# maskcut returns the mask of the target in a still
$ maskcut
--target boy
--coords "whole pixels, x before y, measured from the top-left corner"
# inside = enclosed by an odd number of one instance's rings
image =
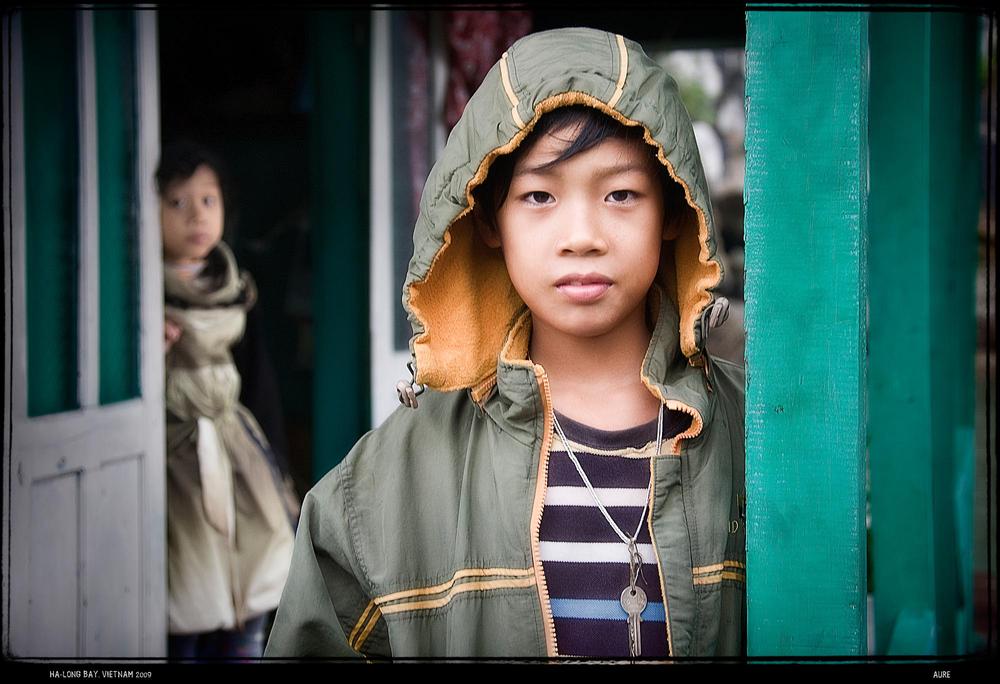
[[[225,211],[219,164],[208,152],[187,142],[165,148],[155,179],[160,196],[164,262],[166,375],[165,400],[167,413],[168,655],[173,658],[260,657],[266,616],[276,606],[287,574],[294,536],[289,517],[298,512],[293,490],[280,476],[266,438],[252,414],[239,402],[240,380],[229,349],[243,335],[246,313],[255,302],[255,289],[248,275],[239,271],[231,251],[222,240]]]
[[[306,496],[292,566],[265,655],[644,657],[738,655],[744,651],[743,373],[737,365],[709,361],[703,348],[705,322],[719,317],[711,292],[721,281],[707,191],[690,123],[673,81],[632,42],[600,31],[579,28],[543,32],[520,39],[501,58],[470,101],[425,187],[403,299],[415,331],[411,343],[413,378],[431,391],[404,387],[400,399],[419,410],[398,409],[382,426],[362,437],[351,453]]]

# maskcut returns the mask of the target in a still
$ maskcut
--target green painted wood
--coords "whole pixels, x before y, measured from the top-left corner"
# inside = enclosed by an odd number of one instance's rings
[[[894,652],[920,654],[935,642],[918,631],[917,625],[934,625],[934,556],[932,538],[932,448],[929,431],[913,427],[931,425],[930,377],[928,373],[930,321],[926,315],[930,296],[930,158],[928,151],[930,132],[929,54],[926,13],[875,13],[870,24],[871,73],[870,123],[880,134],[872,137],[870,153],[871,173],[869,257],[870,261],[869,386],[872,552],[876,652],[887,653],[892,642]]]
[[[937,613],[948,618],[941,620],[939,650],[945,654],[965,651],[972,626],[971,515],[973,503],[970,480],[974,478],[975,351],[976,347],[975,286],[978,241],[977,232],[980,189],[979,166],[981,162],[978,127],[977,47],[980,42],[974,14],[934,13],[931,25],[931,85],[937,96],[932,101],[933,136],[930,143],[932,159],[930,193],[939,199],[930,205],[931,225],[936,227],[935,254],[942,260],[932,268],[930,288],[934,294],[929,314],[941,333],[931,336],[931,394],[935,401],[932,440],[936,457],[934,464],[935,539],[943,540],[937,551],[942,562],[936,588]],[[943,422],[937,419],[939,396],[942,400]]]
[[[885,654],[951,654],[965,651],[971,627],[971,590],[974,375],[975,330],[974,287],[979,186],[977,138],[976,28],[974,18],[952,13],[874,13],[871,20],[871,130],[879,132],[871,138],[869,388],[872,548],[876,651]]]
[[[99,397],[102,405],[139,396],[139,334],[138,225],[136,181],[136,104],[134,11],[104,10],[94,13],[94,31],[98,132],[100,303],[100,364]]]
[[[866,222],[868,16],[864,13],[751,12],[747,16],[746,245],[747,409],[746,424],[747,476],[748,654],[752,656],[858,655],[866,652],[865,448]]]
[[[310,115],[312,204],[311,219],[313,262],[313,314],[315,343],[313,455],[313,477],[316,481],[343,459],[360,436],[367,430],[370,422],[369,357],[369,197],[368,193],[369,65],[369,20],[367,11],[315,11],[308,16],[313,80],[314,108]]]
[[[22,13],[25,206],[25,296],[27,335],[27,400],[29,417],[75,409],[79,406],[78,388],[79,153],[76,14],[71,12],[27,10]]]

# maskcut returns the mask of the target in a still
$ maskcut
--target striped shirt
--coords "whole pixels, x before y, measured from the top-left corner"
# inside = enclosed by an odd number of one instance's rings
[[[540,530],[541,559],[555,625],[558,652],[563,655],[627,658],[629,654],[627,615],[620,604],[620,596],[629,582],[628,549],[605,519],[569,457],[559,436],[554,432],[548,467],[548,479]],[[631,536],[639,526],[650,477],[649,456],[655,451],[657,421],[624,430],[610,431],[596,430],[557,413],[557,417],[574,453],[605,508],[622,531]],[[667,656],[665,616],[659,571],[647,524],[643,521],[637,540],[638,550],[644,562],[638,584],[647,595],[647,605],[641,616],[641,656]],[[691,418],[682,412],[665,411],[663,443],[687,428]]]

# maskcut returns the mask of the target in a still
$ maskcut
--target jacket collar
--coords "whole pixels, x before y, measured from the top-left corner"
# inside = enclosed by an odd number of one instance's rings
[[[655,283],[647,304],[656,317],[651,339],[642,365],[642,379],[647,388],[663,402],[668,409],[682,411],[692,416],[692,426],[679,438],[688,439],[698,436],[714,410],[714,396],[707,391],[702,369],[691,366],[680,352],[678,327],[679,317],[676,305]],[[470,391],[474,399],[480,401],[487,412],[517,440],[530,445],[542,439],[543,401],[535,364],[527,359],[531,328],[530,312],[524,307],[507,334],[497,365],[495,378]]]

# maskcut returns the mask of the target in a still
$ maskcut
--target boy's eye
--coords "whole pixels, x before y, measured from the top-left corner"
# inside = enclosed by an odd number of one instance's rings
[[[544,191],[533,191],[524,195],[525,201],[530,204],[546,204],[550,202],[552,198],[550,194]]]
[[[213,207],[218,203],[218,198],[214,196],[205,196],[203,199],[203,204],[207,207]]]
[[[168,207],[175,209],[182,209],[186,207],[186,203],[183,199],[179,198],[173,198],[168,200]]]
[[[635,198],[636,192],[629,190],[617,190],[610,193],[607,197],[614,203],[620,203],[628,201]]]

